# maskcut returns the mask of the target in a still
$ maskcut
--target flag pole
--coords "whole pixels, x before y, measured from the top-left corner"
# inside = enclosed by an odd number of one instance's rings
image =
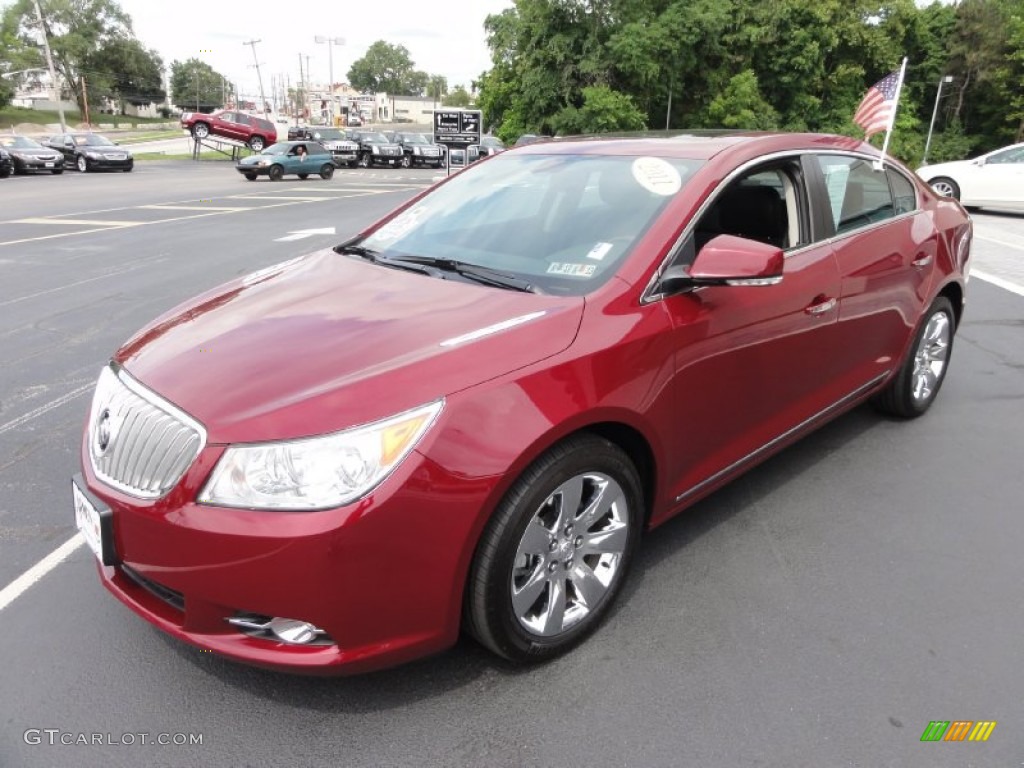
[[[875,162],[875,170],[882,170],[894,125],[906,69],[908,59],[904,56],[901,66],[894,99],[893,107],[881,152],[881,158]]]

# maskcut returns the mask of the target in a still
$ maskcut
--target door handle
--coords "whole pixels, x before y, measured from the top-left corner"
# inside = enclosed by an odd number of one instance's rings
[[[921,268],[925,267],[931,264],[933,260],[933,255],[930,254],[926,255],[919,255],[916,259],[911,262],[914,267]]]
[[[835,307],[837,303],[835,298],[831,298],[817,297],[813,303],[805,308],[805,313],[814,316],[823,315]]]

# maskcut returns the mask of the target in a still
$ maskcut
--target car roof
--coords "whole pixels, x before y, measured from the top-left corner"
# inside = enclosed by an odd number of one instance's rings
[[[759,132],[702,131],[695,130],[648,135],[563,137],[524,145],[515,148],[518,154],[595,154],[618,155],[652,155],[685,159],[708,160],[724,152],[750,153],[758,155],[794,150],[856,150],[878,155],[878,151],[869,144],[849,137],[824,134]]]

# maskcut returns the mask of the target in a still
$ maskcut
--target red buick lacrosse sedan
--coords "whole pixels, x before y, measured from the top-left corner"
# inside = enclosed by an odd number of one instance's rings
[[[265,269],[209,292],[155,320],[119,349],[99,377],[81,446],[82,472],[72,485],[77,525],[96,554],[103,584],[136,613],[176,637],[238,661],[295,671],[356,672],[391,665],[447,648],[464,629],[493,652],[517,662],[541,661],[572,648],[598,626],[626,579],[642,535],[809,431],[867,399],[896,417],[918,417],[930,407],[943,381],[964,303],[972,229],[963,209],[863,142],[822,135],[733,135],[729,136],[556,141],[519,148],[485,160],[438,184],[345,244]]]

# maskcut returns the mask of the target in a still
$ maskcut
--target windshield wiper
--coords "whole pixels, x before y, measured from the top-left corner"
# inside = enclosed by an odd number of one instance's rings
[[[363,246],[352,244],[338,246],[334,250],[339,253],[356,255],[373,263],[423,274],[435,275],[436,271],[431,269],[428,265],[411,262],[404,263],[394,258],[381,256],[378,251]]]
[[[380,260],[386,263],[395,263],[427,266],[435,268],[443,272],[455,273],[480,283],[518,291],[536,293],[540,292],[532,283],[520,277],[482,266],[445,258],[418,256],[395,256]]]

